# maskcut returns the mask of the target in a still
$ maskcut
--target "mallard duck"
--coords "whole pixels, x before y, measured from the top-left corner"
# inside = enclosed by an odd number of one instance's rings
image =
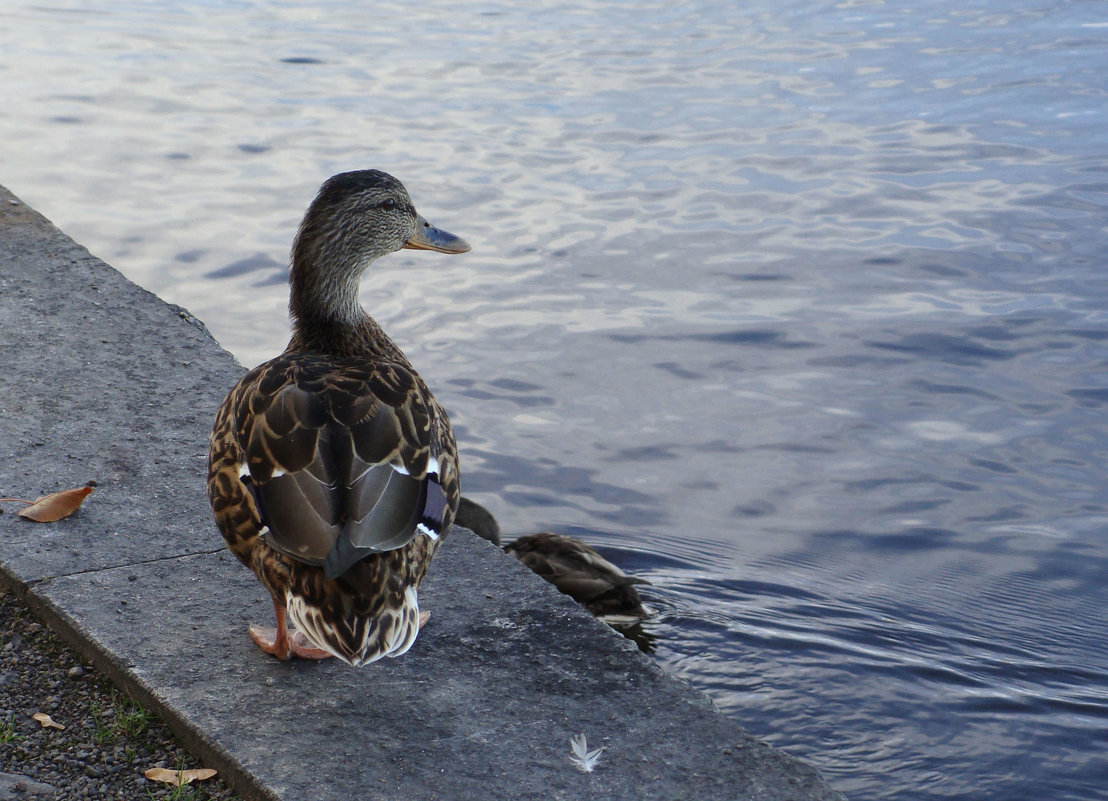
[[[451,526],[460,500],[458,454],[448,417],[405,356],[358,302],[359,279],[374,259],[405,247],[454,254],[470,250],[464,239],[437,228],[418,215],[403,184],[386,173],[370,170],[338,174],[324,183],[303,218],[293,244],[290,273],[291,340],[283,354],[251,370],[232,388],[218,411],[210,443],[208,491],[215,518],[231,552],[257,575],[272,597],[276,628],[250,627],[251,637],[262,650],[281,659],[335,657],[356,666],[408,651],[423,621],[416,594],[432,557]]]
[[[456,525],[469,529],[480,537],[489,541],[497,546],[501,546],[501,537],[499,525],[494,516],[485,508],[464,495],[460,500],[454,521]]]
[[[572,597],[600,620],[618,628],[633,625],[649,615],[633,585],[651,583],[644,579],[627,575],[618,567],[602,557],[597,551],[580,540],[566,535],[541,532],[520,537],[504,546],[504,550],[515,557],[537,574],[557,587],[559,591]]]
[[[646,618],[649,614],[633,585],[651,583],[646,580],[628,575],[581,540],[565,535],[542,532],[521,537],[503,547],[506,552],[514,556],[534,572],[574,599],[601,620],[618,628],[629,626]],[[501,544],[500,527],[494,516],[486,508],[466,497],[462,497],[454,522],[497,545]]]

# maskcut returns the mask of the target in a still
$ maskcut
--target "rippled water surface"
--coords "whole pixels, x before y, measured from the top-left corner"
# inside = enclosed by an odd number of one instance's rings
[[[427,218],[470,239],[474,252],[461,258],[403,251],[377,264],[362,300],[402,345],[457,421],[467,493],[490,506],[509,534],[551,529],[586,538],[630,571],[649,577],[657,660],[704,689],[753,733],[812,762],[854,799],[1091,799],[1108,793],[1108,509],[1106,505],[1108,292],[1102,260],[1108,199],[1108,2],[641,2],[423,3],[275,2],[8,2],[0,9],[0,181],[137,282],[196,313],[245,365],[273,356],[286,339],[284,266],[295,225],[321,180],[338,170],[374,166],[399,176]]]

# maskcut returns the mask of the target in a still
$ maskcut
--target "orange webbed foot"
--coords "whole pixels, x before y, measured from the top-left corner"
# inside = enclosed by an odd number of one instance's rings
[[[293,656],[301,658],[319,661],[334,656],[330,652],[317,648],[299,631],[287,631],[282,643],[277,630],[272,627],[250,626],[248,630],[252,639],[262,651],[282,660],[290,660]]]
[[[328,651],[315,647],[302,632],[295,630],[289,631],[289,640],[292,653],[299,658],[315,660],[321,660],[333,657],[333,654]]]
[[[302,632],[287,629],[285,608],[274,602],[274,607],[277,624],[276,628],[251,625],[248,630],[252,639],[262,651],[282,660],[289,660],[292,656],[319,661],[334,656],[329,652],[315,647]]]
[[[262,651],[282,660],[288,660],[292,654],[286,635],[284,643],[279,642],[280,638],[276,628],[251,625],[248,630],[251,638]]]

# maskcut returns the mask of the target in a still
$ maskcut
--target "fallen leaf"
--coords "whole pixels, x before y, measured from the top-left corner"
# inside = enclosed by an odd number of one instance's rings
[[[27,507],[18,512],[19,516],[36,522],[52,522],[63,519],[73,513],[93,490],[90,486],[56,492],[37,498]]]
[[[194,781],[203,781],[211,778],[218,774],[216,770],[207,768],[203,769],[177,770],[162,768],[149,768],[143,774],[148,780],[161,782],[178,786],[190,783]]]
[[[47,714],[39,712],[32,715],[32,718],[40,723],[43,728],[55,728],[63,731],[66,727],[57,723]]]

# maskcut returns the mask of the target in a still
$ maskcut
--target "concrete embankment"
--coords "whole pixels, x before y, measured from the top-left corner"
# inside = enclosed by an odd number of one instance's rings
[[[434,615],[409,654],[356,670],[337,663],[279,662],[260,654],[245,633],[250,621],[271,625],[272,610],[262,586],[223,549],[209,512],[204,487],[207,434],[221,396],[243,371],[194,317],[135,286],[0,187],[0,490],[6,497],[30,497],[95,481],[98,488],[74,516],[53,524],[32,524],[11,513],[0,515],[0,575],[49,624],[130,695],[160,713],[186,745],[247,799],[481,799],[839,799],[811,767],[753,739],[697,691],[661,671],[653,662],[513,560],[465,529],[455,529],[432,567],[420,600]],[[596,771],[585,774],[570,764],[570,737],[580,733],[605,750]]]

